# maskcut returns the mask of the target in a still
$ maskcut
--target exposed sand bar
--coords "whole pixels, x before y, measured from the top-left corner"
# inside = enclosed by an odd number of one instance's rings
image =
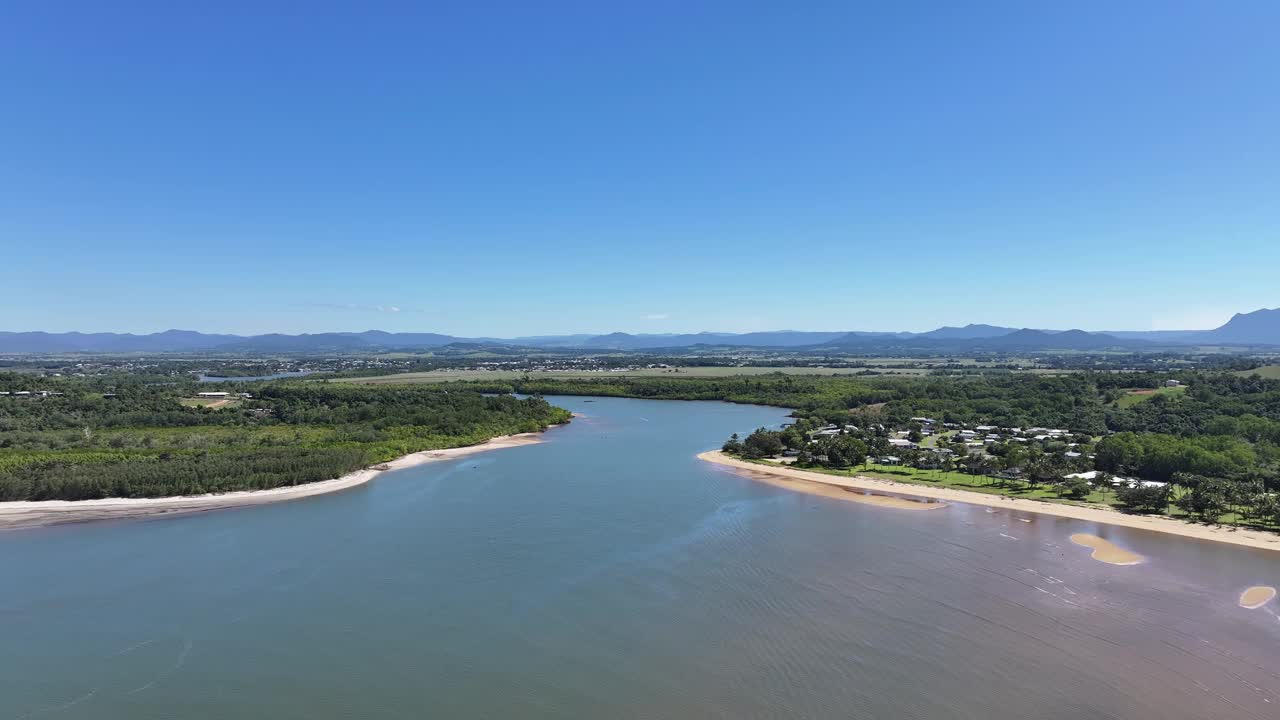
[[[1113,565],[1133,565],[1141,563],[1145,558],[1141,555],[1121,548],[1107,540],[1092,534],[1082,533],[1071,534],[1070,539],[1074,544],[1093,549],[1091,557],[1096,560]]]
[[[190,513],[287,501],[343,490],[364,484],[383,472],[462,457],[482,452],[534,444],[543,442],[541,433],[526,433],[497,437],[483,443],[463,447],[424,451],[404,456],[389,462],[354,472],[331,480],[259,491],[240,491],[217,494],[155,498],[109,498],[97,500],[65,501],[0,502],[0,530],[74,522],[138,518]]]
[[[1239,599],[1239,605],[1244,608],[1249,609],[1256,609],[1261,607],[1269,602],[1276,597],[1277,592],[1276,588],[1268,586],[1255,586],[1247,589],[1242,593]]]
[[[861,488],[834,483],[815,482],[805,479],[785,477],[763,468],[759,471],[753,469],[735,468],[735,471],[754,480],[798,492],[842,500],[906,510],[930,510],[944,508],[948,505],[944,502],[918,500],[894,495],[875,494]]]
[[[917,485],[861,476],[839,476],[775,465],[763,465],[730,457],[719,451],[708,451],[697,456],[702,460],[734,468],[847,488],[852,488],[1049,515],[1105,524],[1134,528],[1199,539],[1280,551],[1280,535],[1263,531],[1193,524],[1168,517],[1126,514],[1107,507],[1061,504],[960,490],[952,488]]]

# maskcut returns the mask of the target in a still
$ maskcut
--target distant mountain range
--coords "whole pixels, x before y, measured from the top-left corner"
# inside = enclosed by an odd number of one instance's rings
[[[646,334],[613,333],[602,335],[532,336],[512,338],[468,338],[434,333],[344,332],[293,335],[277,334],[245,336],[172,330],[152,334],[0,332],[0,353],[185,353],[206,351],[260,353],[285,352],[341,352],[390,349],[424,349],[460,345],[635,351],[725,347],[862,351],[1001,352],[1058,350],[1155,349],[1177,345],[1280,346],[1280,309],[1264,309],[1237,315],[1218,329],[1199,331],[1127,331],[1089,332],[1077,329],[1061,331],[972,324],[961,327],[945,326],[925,333],[775,331],[746,333]]]

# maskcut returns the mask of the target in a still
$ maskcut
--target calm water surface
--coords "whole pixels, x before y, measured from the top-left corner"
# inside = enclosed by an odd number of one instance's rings
[[[312,374],[317,371],[307,370],[300,371],[291,371],[259,376],[239,376],[235,377],[200,375],[197,377],[197,381],[202,383],[209,382],[247,382],[280,379],[306,376]]]
[[[1280,718],[1280,625],[1274,604],[1251,612],[1235,605],[1239,591],[1252,584],[1280,585],[1280,554],[962,505],[926,512],[894,510],[796,494],[748,480],[693,458],[728,435],[782,422],[782,410],[728,404],[561,398],[556,403],[589,415],[549,434],[549,442],[400,471],[348,492],[285,504],[164,520],[57,527],[0,534],[0,717],[59,718],[890,718]],[[1151,558],[1134,568],[1102,565],[1066,538],[1081,531],[1096,533]]]

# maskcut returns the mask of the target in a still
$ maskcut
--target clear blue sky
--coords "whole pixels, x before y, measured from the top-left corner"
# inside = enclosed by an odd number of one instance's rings
[[[155,331],[171,327],[240,332],[388,329],[503,336],[566,332],[798,329],[920,330],[968,322],[1084,329],[1196,328],[1217,325],[1233,312],[1280,305],[1280,2],[775,2],[220,2],[48,2],[9,3],[0,22],[0,329]]]

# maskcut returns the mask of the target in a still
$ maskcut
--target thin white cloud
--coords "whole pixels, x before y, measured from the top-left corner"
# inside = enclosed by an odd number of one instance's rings
[[[669,319],[670,315],[666,313],[652,313],[641,316],[644,320],[656,321]]]
[[[405,309],[395,305],[371,305],[351,303],[304,303],[303,307],[333,310],[368,312],[395,314],[403,312],[426,312],[422,310]]]

